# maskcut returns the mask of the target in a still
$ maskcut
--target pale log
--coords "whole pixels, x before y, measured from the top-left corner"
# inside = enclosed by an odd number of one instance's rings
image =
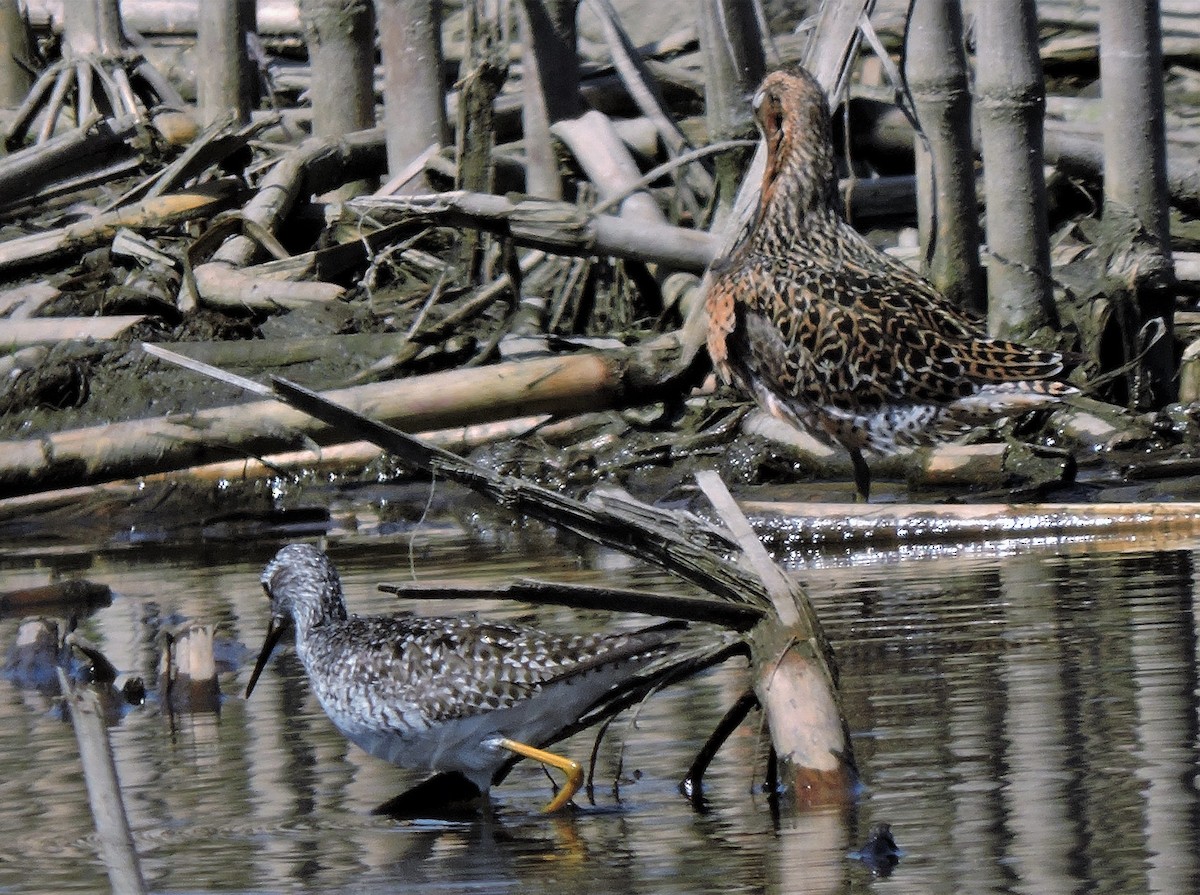
[[[231,191],[229,183],[218,181],[204,187],[147,200],[124,208],[76,222],[65,227],[17,238],[0,243],[0,271],[35,262],[47,261],[71,252],[83,252],[110,242],[122,227],[136,230],[171,226],[192,219],[214,215],[226,204]]]
[[[0,443],[0,495],[11,496],[178,469],[204,462],[256,456],[309,443],[332,444],[349,438],[297,411],[270,400],[155,418],[115,423],[43,435],[39,438]],[[648,363],[627,352],[607,354],[582,354],[453,371],[332,391],[327,396],[360,412],[414,432],[544,413],[574,413],[624,405],[630,401],[654,400],[643,392]]]
[[[116,338],[120,333],[145,319],[145,315],[115,315],[103,317],[32,318],[22,319],[0,319],[0,348],[7,351],[22,347],[38,345],[52,345],[69,340],[104,340]]]

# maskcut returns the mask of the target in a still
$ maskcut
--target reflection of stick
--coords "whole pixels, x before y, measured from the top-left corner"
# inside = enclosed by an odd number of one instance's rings
[[[99,839],[99,853],[108,873],[113,891],[138,895],[147,891],[121,796],[113,755],[96,694],[88,688],[76,688],[59,668],[59,677],[71,715],[78,744],[90,805]]]

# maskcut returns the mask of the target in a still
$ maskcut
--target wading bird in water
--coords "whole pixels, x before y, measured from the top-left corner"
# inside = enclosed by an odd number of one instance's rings
[[[400,767],[461,774],[483,794],[515,754],[563,770],[569,780],[544,810],[553,811],[566,805],[582,783],[582,769],[574,761],[539,748],[557,737],[596,704],[629,686],[639,671],[676,648],[677,625],[666,624],[627,634],[554,635],[524,626],[462,619],[403,616],[360,617],[347,614],[340,578],[329,558],[313,545],[295,544],[284,546],[264,569],[260,580],[271,603],[271,623],[246,691],[248,698],[279,639],[294,628],[296,650],[320,705],[341,733],[365,751]]]
[[[754,112],[768,152],[756,220],[727,260],[717,265],[708,298],[708,350],[719,377],[753,396],[766,411],[798,427],[822,431],[842,444],[851,455],[858,497],[869,497],[870,473],[862,452],[884,455],[960,433],[971,427],[1053,404],[1077,391],[1052,379],[1063,371],[1062,354],[987,337],[974,322],[917,273],[869,244],[842,216],[838,199],[829,111],[823,89],[807,71],[799,68],[768,74],[753,99]]]

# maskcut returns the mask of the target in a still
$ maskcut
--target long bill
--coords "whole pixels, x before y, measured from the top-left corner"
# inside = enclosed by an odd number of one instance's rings
[[[273,616],[269,622],[266,636],[245,692],[245,698],[249,698],[271,654],[287,628],[286,621]]]

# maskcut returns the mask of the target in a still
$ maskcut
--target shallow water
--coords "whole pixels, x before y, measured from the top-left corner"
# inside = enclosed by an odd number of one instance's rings
[[[1200,801],[1198,793],[1196,550],[1107,552],[1094,545],[973,550],[945,547],[904,557],[796,554],[790,561],[819,607],[841,664],[844,703],[864,788],[853,810],[774,815],[760,791],[765,756],[755,714],[720,752],[707,779],[705,811],[697,811],[678,793],[676,784],[712,726],[745,685],[741,660],[655,695],[631,721],[614,724],[600,750],[593,804],[581,796],[579,811],[551,818],[538,813],[551,791],[543,772],[525,762],[494,792],[491,814],[460,821],[399,822],[372,816],[369,809],[418,780],[348,746],[320,712],[290,651],[273,661],[249,703],[241,698],[253,656],[221,677],[221,714],[167,717],[154,702],[128,712],[110,729],[121,782],[148,884],[158,892],[689,892],[1188,892],[1200,890]],[[57,571],[108,583],[119,595],[81,627],[118,667],[155,683],[156,625],[177,615],[218,624],[218,634],[257,650],[268,618],[257,575],[279,542],[182,550],[148,546],[99,551],[13,546],[0,550],[0,590],[43,583]],[[48,698],[0,680],[0,892],[92,892],[106,890],[72,730]],[[670,589],[674,582],[612,553],[544,537],[495,541],[446,534],[419,538],[410,563],[418,576],[502,580],[521,576]],[[395,537],[331,543],[353,611],[385,613],[397,605],[374,584],[405,579],[410,569],[409,541]],[[637,625],[645,619],[509,604],[469,607],[558,628]],[[893,875],[882,879],[846,856],[879,821],[888,822],[904,854]],[[585,732],[563,750],[585,760],[594,738]],[[18,619],[0,619],[0,650],[12,643]],[[412,607],[426,613],[462,610],[462,604],[422,603]]]

